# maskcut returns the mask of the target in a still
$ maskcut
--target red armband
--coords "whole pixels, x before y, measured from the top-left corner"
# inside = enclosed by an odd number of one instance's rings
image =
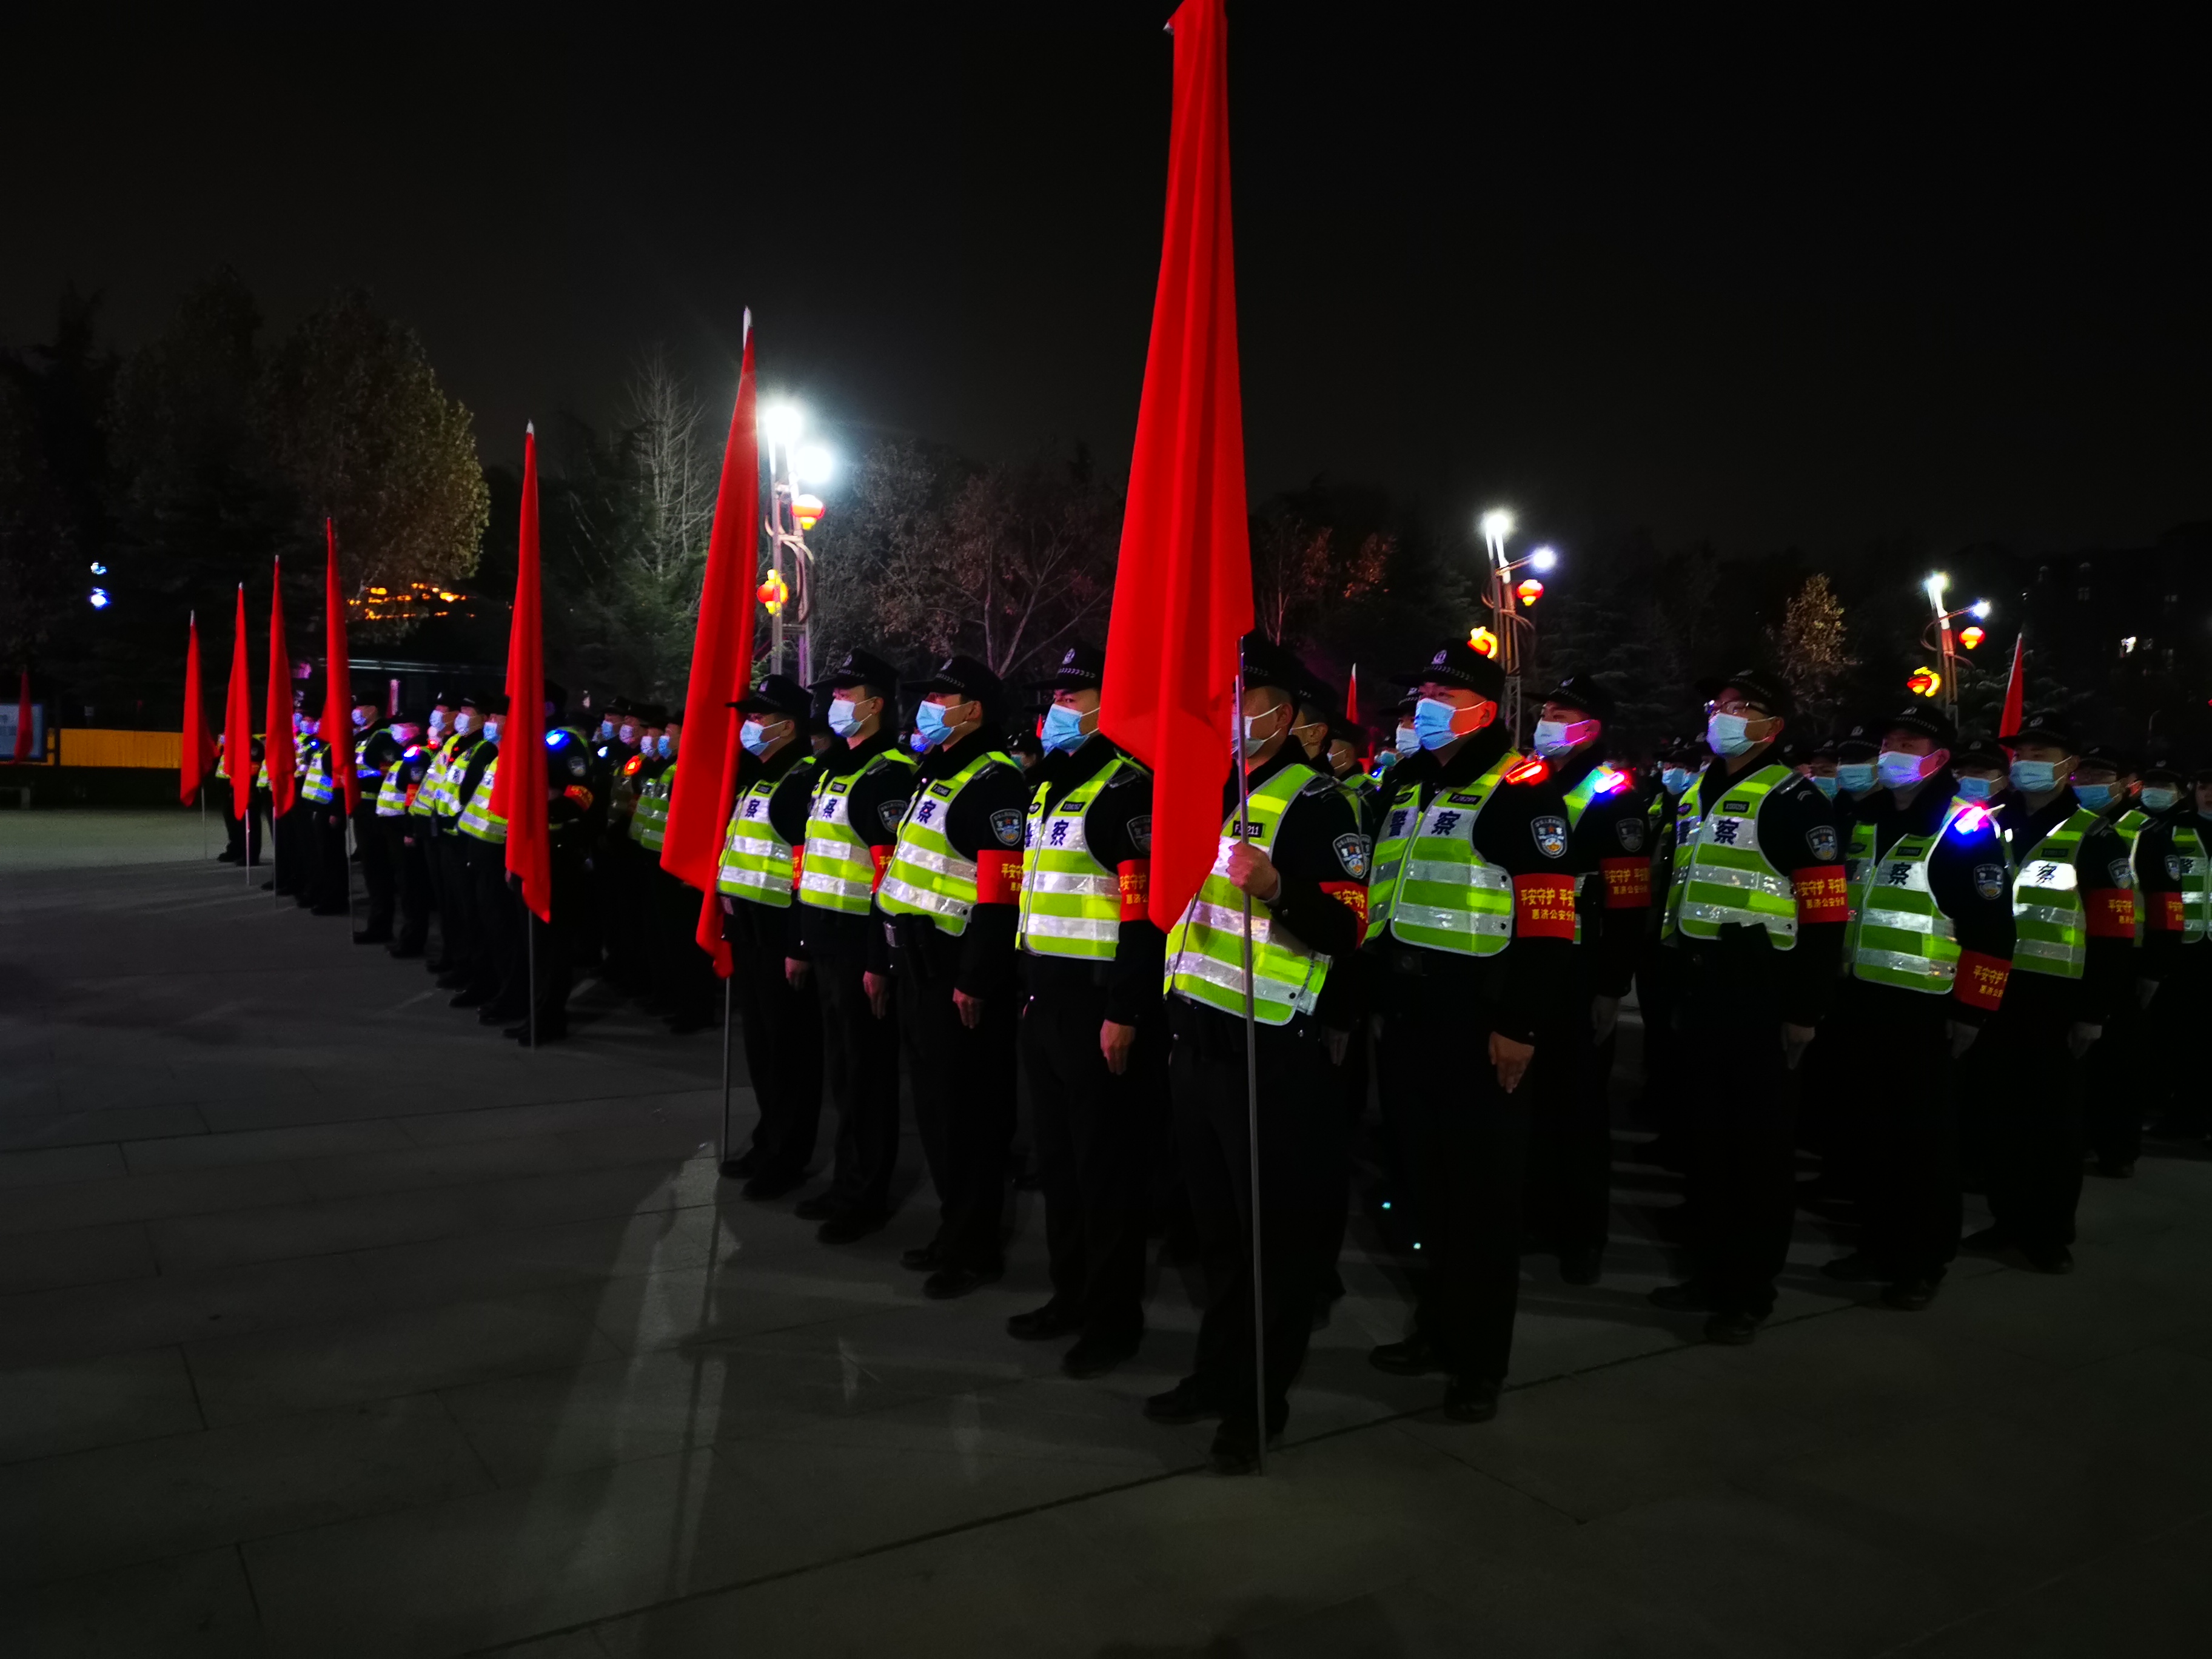
[[[1605,906],[1607,909],[1648,908],[1650,902],[1650,866],[1649,858],[1601,859],[1600,867],[1605,885]]]
[[[986,905],[1012,904],[1018,902],[1021,884],[1021,852],[1000,848],[986,848],[977,854],[977,903]]]
[[[1574,935],[1576,908],[1573,878],[1565,875],[1534,874],[1514,877],[1516,906],[1515,927],[1516,938],[1552,938],[1571,940]]]
[[[593,803],[594,796],[591,789],[580,785],[572,785],[566,787],[563,792],[564,797],[576,804],[580,810],[588,811]],[[410,791],[410,799],[414,792]]]
[[[1842,865],[1803,867],[1794,874],[1794,885],[1798,919],[1801,925],[1848,921],[1849,913],[1846,875]]]
[[[873,869],[872,882],[872,891],[879,889],[894,851],[893,847],[887,845],[872,846],[870,851]]]
[[[1959,1001],[1983,1012],[1996,1012],[2000,1007],[2011,969],[2008,960],[1970,950],[1962,950],[1957,966],[1954,994]]]
[[[2179,933],[2185,929],[2185,901],[2183,892],[2174,890],[2163,892],[2154,896],[2160,902],[2158,908],[2148,917],[2148,925],[2157,931]]]
[[[2087,930],[2091,938],[2122,938],[2132,940],[2134,934],[2134,894],[2128,889],[2108,888],[2091,890],[2085,896]]]
[[[1146,858],[1121,861],[1118,867],[1121,902],[1120,919],[1123,921],[1143,921],[1148,913],[1150,860]]]
[[[799,890],[803,875],[805,855],[804,845],[793,847],[792,853],[792,889],[794,893]]]
[[[1364,884],[1353,882],[1323,882],[1319,884],[1322,893],[1351,908],[1357,919],[1358,940],[1364,942],[1368,909],[1368,892]]]

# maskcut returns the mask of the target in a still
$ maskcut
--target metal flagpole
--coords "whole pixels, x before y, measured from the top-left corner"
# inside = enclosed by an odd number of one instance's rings
[[[724,978],[725,997],[721,1064],[721,1122],[718,1167],[726,1165],[729,1159],[729,1116],[731,1089],[732,981],[731,978]]]
[[[1254,1324],[1256,1453],[1256,1472],[1264,1476],[1267,1444],[1267,1389],[1265,1378],[1265,1316],[1256,1048],[1256,1023],[1251,895],[1246,890],[1243,896],[1243,952],[1247,1091],[1249,1200],[1252,1228],[1250,1273]],[[1238,782],[1237,836],[1240,842],[1249,842],[1249,781],[1243,741],[1243,678],[1240,665],[1234,683],[1232,763]]]
[[[538,1044],[538,1006],[535,991],[536,979],[536,929],[539,922],[524,896],[527,963],[526,972],[529,1002],[527,1018],[527,1031],[529,1044],[533,1049]]]

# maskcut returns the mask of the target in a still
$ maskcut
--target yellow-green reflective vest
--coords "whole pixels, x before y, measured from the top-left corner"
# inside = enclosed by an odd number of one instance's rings
[[[2208,909],[2212,909],[2212,871],[2209,871],[2204,841],[2194,828],[2177,825],[2172,830],[2168,854],[2168,875],[2180,883],[2183,907],[2182,941],[2185,944],[2199,942],[2208,935]]]
[[[913,796],[900,825],[895,849],[875,899],[885,914],[928,916],[949,937],[963,935],[978,896],[978,863],[958,854],[943,832],[957,795],[987,768],[996,763],[1019,771],[1017,763],[1005,752],[992,749],[976,756],[952,776],[932,781]]]
[[[1373,858],[1368,922],[1370,936],[1383,931],[1408,945],[1482,957],[1502,951],[1511,940],[1515,897],[1510,873],[1479,858],[1472,842],[1479,814],[1521,756],[1510,749],[1465,790],[1440,787],[1422,812],[1418,783],[1405,785],[1387,813]]]
[[[1018,933],[1020,947],[1040,956],[1112,960],[1118,945],[1121,921],[1120,877],[1092,854],[1086,838],[1085,813],[1104,788],[1126,769],[1141,772],[1139,763],[1116,755],[1048,811],[1049,785],[1037,787],[1026,815]]]
[[[870,845],[849,823],[849,794],[855,783],[883,766],[914,769],[917,763],[911,754],[896,748],[879,753],[854,772],[834,776],[826,775],[817,782],[810,810],[799,896],[801,903],[848,915],[866,915],[871,911],[874,885],[874,864]]]
[[[1592,767],[1565,796],[1571,836],[1593,801],[1601,794],[1608,796],[1632,785],[1632,779],[1602,763]],[[1576,898],[1573,944],[1579,945],[1584,941],[1584,897],[1595,877],[1586,871],[1573,877]]]
[[[313,804],[326,805],[333,799],[335,793],[334,781],[331,774],[328,746],[318,739],[310,738],[303,749],[306,768],[301,787],[304,798]]]
[[[1665,934],[1698,940],[1716,939],[1725,925],[1764,927],[1772,949],[1790,950],[1796,942],[1797,919],[1794,881],[1766,859],[1758,838],[1758,813],[1766,796],[1797,777],[1790,767],[1770,764],[1726,785],[1710,817],[1704,813],[1705,791],[1716,781],[1717,761],[1686,790],[1677,809],[1675,868],[1668,895]]]
[[[1870,824],[1867,866],[1859,877],[1859,900],[1853,916],[1850,972],[1863,981],[1932,994],[1948,994],[1954,985],[1960,951],[1954,921],[1943,913],[1929,886],[1929,866],[1935,848],[1970,812],[1978,824],[1986,820],[1986,811],[1975,803],[1954,798],[1934,834],[1901,836],[1878,859],[1872,858]]]
[[[440,803],[447,783],[454,738],[449,735],[437,741],[431,761],[409,807],[411,816],[434,818],[440,809]]]
[[[1875,845],[1875,831],[1872,822],[1851,823],[1845,842],[1844,862],[1847,902],[1849,912],[1841,965],[1843,973],[1849,974],[1853,962],[1860,920],[1867,900],[1867,890]]]
[[[480,776],[475,790],[461,811],[459,826],[461,832],[486,843],[503,843],[507,836],[507,821],[490,811],[499,757],[495,753]]]
[[[645,849],[658,854],[663,846],[669,805],[678,762],[674,761],[641,787],[629,826],[629,837]]]
[[[801,756],[781,776],[757,778],[738,798],[729,822],[716,882],[718,892],[778,908],[789,908],[793,902],[794,861],[793,846],[780,836],[770,818],[769,804],[775,791],[795,773],[803,777],[818,764],[817,757],[810,753]]]
[[[384,775],[376,801],[376,816],[385,818],[405,817],[410,805],[407,796],[405,771],[409,755],[419,752],[418,746],[410,745],[393,762]]]
[[[2075,980],[2082,978],[2086,966],[2087,925],[2078,884],[2077,857],[2081,840],[2102,823],[2098,814],[2079,807],[2022,858],[2012,888],[2016,939],[2013,963],[2014,969]]]
[[[1165,987],[1191,1000],[1241,1018],[1244,1011],[1246,991],[1244,916],[1246,896],[1226,875],[1229,851],[1239,838],[1237,820],[1233,814],[1224,823],[1214,865],[1167,939]],[[1251,905],[1252,995],[1257,1023],[1281,1026],[1297,1013],[1312,1012],[1325,982],[1330,958],[1309,948],[1278,924],[1263,904]],[[1287,805],[1318,775],[1310,766],[1293,763],[1249,796],[1244,838],[1270,856]]]
[[[2151,821],[2148,815],[2138,808],[2130,808],[2112,822],[2112,828],[2125,847],[2137,900],[2134,907],[2134,943],[2139,949],[2143,945],[2148,927],[2148,907],[2140,900],[2143,884],[2137,859],[2142,831]]]

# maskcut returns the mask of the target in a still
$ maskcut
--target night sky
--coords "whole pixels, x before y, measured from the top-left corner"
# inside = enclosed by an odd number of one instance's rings
[[[2212,511],[2212,333],[2201,104],[2179,38],[1949,40],[1910,35],[1623,33],[1594,16],[1543,35],[1438,30],[1443,9],[1242,3],[1231,7],[1239,273],[1251,479],[1255,497],[1314,477],[1382,483],[1447,528],[1498,500],[1563,543],[1644,526],[1663,543],[1858,555],[1879,538],[2054,548],[2136,544]],[[1085,439],[1108,467],[1127,465],[1158,252],[1171,46],[1158,4],[1013,8],[1012,16],[1106,20],[1056,32],[986,24],[988,9],[940,7],[930,28],[853,12],[814,36],[705,33],[676,15],[653,35],[495,29],[9,38],[0,76],[0,135],[8,159],[0,344],[40,337],[66,277],[107,290],[109,326],[125,346],[156,328],[188,280],[228,261],[283,325],[338,284],[361,283],[421,332],[447,386],[473,409],[487,459],[512,459],[532,415],[611,412],[627,362],[656,341],[726,401],[743,306],[755,307],[764,378],[845,429],[916,433],[987,457]]]

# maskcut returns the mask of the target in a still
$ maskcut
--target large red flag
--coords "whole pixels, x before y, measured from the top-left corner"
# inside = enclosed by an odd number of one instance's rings
[[[325,703],[319,717],[319,734],[329,749],[328,763],[333,781],[342,791],[345,811],[349,817],[358,804],[358,781],[355,769],[351,722],[352,700],[346,607],[332,520],[326,517],[325,639],[326,665]]]
[[[700,600],[684,707],[684,751],[668,811],[660,862],[672,875],[712,897],[734,788],[736,750],[731,737],[738,725],[726,704],[744,696],[750,683],[758,550],[762,523],[752,343],[747,312],[738,392],[726,447]],[[702,946],[720,957],[718,921],[708,943],[708,911],[702,908],[700,933]]]
[[[1149,913],[1162,928],[1173,927],[1216,858],[1233,727],[1232,693],[1241,640],[1254,621],[1235,307],[1226,78],[1226,27],[1221,0],[1185,0],[1170,21],[1175,38],[1173,110],[1164,243],[1107,647],[1101,729],[1154,770],[1154,819]]]
[[[33,708],[29,673],[27,667],[21,671],[19,689],[18,718],[14,741],[12,758],[17,763],[31,759],[32,745]]]
[[[233,816],[242,822],[249,817],[251,792],[256,773],[252,751],[252,708],[246,639],[247,621],[242,582],[237,588],[233,658],[226,702],[225,757],[233,796]]]
[[[506,690],[509,707],[503,720],[491,811],[507,820],[505,869],[520,881],[525,905],[542,921],[550,921],[550,862],[546,789],[544,680],[543,658],[538,499],[533,423],[526,429],[516,584],[507,656]]]
[[[2016,637],[2015,649],[1998,731],[2000,736],[2017,732],[2024,713],[2025,684],[2024,665],[2024,631]]]
[[[191,806],[213,766],[214,743],[207,727],[204,711],[200,644],[195,612],[190,615],[183,716],[180,734],[179,793],[181,805]]]
[[[292,673],[285,633],[281,592],[281,561],[274,561],[266,698],[264,711],[264,757],[270,776],[272,797],[271,815],[282,816],[295,805],[297,786],[293,726]]]

